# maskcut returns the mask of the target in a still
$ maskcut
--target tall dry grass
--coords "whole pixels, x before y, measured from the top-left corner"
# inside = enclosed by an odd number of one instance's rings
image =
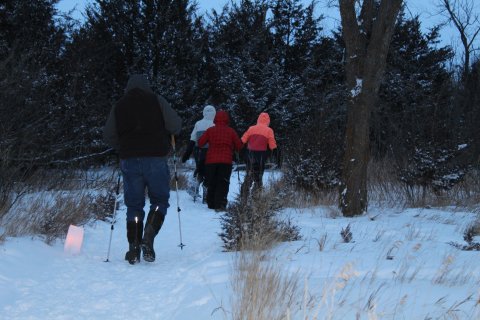
[[[185,173],[181,172],[177,172],[177,174],[176,179],[173,169],[171,169],[171,177],[169,185],[171,190],[176,190],[177,187],[179,191],[180,190],[186,190],[188,187],[190,182],[188,177]]]
[[[86,171],[76,170],[49,170],[47,171],[38,171],[26,180],[17,184],[23,184],[22,189],[24,193],[20,196],[16,195],[16,200],[4,214],[0,221],[2,228],[1,238],[29,235],[39,235],[44,238],[45,242],[50,243],[56,239],[66,235],[69,225],[83,225],[96,220],[106,220],[112,216],[116,194],[117,175],[109,171],[98,171],[90,170]]]
[[[432,187],[425,186],[407,185],[399,180],[394,167],[393,162],[388,159],[384,159],[379,161],[370,161],[368,169],[368,186],[369,202],[382,206],[417,207],[438,207],[453,206],[474,209],[480,202],[480,172],[475,169],[469,171],[461,182],[454,186],[449,190],[439,190]]]
[[[232,307],[232,320],[275,320],[290,319],[293,310],[298,308],[301,297],[298,274],[288,274],[284,272],[274,259],[264,251],[240,251],[235,258],[234,267],[232,274],[232,287],[234,292],[231,305]]]
[[[298,190],[284,179],[272,179],[267,183],[272,193],[278,195],[278,200],[282,207],[294,208],[301,209],[323,205],[330,206],[335,206],[338,202],[338,190],[334,189],[329,189],[321,190],[317,189],[305,190]]]
[[[288,273],[283,270],[276,259],[270,255],[270,249],[278,243],[283,241],[294,240],[299,236],[296,228],[280,220],[276,216],[283,203],[281,190],[281,185],[272,186],[272,183],[269,188],[256,192],[247,198],[238,197],[236,202],[230,207],[225,215],[230,217],[227,227],[224,218],[223,228],[228,227],[232,231],[230,241],[230,249],[237,250],[232,271],[232,286],[233,292],[231,306],[231,318],[235,320],[273,320],[290,319],[291,311],[298,308],[301,297],[299,290],[299,281],[297,273]],[[223,241],[228,237],[224,237],[229,231],[225,231]]]
[[[480,171],[474,168],[469,171],[461,182],[454,186],[449,190],[437,190],[432,187],[413,185],[407,185],[400,180],[395,168],[394,162],[388,159],[371,160],[368,167],[367,178],[368,194],[369,202],[379,206],[392,207],[436,207],[455,206],[475,210],[480,202]],[[282,194],[283,198],[282,200],[285,207],[296,208],[305,208],[317,206],[338,206],[339,190],[335,188],[325,189],[320,190],[313,187],[309,190],[299,190],[285,181],[284,178],[276,181],[272,181],[271,185],[273,189]]]
[[[83,225],[96,220],[106,220],[112,216],[116,194],[117,179],[119,172],[108,168],[104,169],[47,169],[19,168],[4,159],[9,156],[3,153],[0,157],[0,177],[2,182],[0,186],[0,242],[4,241],[6,237],[12,237],[28,235],[40,235],[49,244],[56,239],[65,236],[70,224]],[[173,191],[178,185],[178,189],[186,189],[188,184],[187,175],[177,171],[177,181],[175,180],[173,167],[172,166],[170,186]]]

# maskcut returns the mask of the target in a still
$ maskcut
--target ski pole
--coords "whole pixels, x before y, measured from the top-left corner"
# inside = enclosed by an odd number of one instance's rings
[[[176,190],[177,208],[179,227],[180,243],[178,246],[183,250],[184,245],[182,241],[181,221],[180,216],[180,212],[181,210],[179,206],[178,182],[177,167],[176,165],[177,161],[176,154],[175,139],[174,135],[171,136],[171,141],[173,149],[174,169],[175,184]]]
[[[113,212],[112,216],[111,229],[107,254],[106,260],[103,262],[109,262],[109,258],[111,246],[112,238],[114,227],[115,221],[116,223],[116,212],[118,199],[119,195],[120,181],[120,177],[121,173],[119,171],[117,182],[115,199]]]

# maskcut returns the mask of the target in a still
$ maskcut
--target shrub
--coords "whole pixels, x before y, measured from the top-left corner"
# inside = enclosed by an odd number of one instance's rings
[[[282,220],[278,219],[278,214],[281,208],[280,203],[271,192],[264,193],[258,189],[256,194],[246,199],[238,197],[234,203],[228,207],[227,212],[221,218],[222,231],[220,236],[224,244],[224,248],[228,251],[233,251],[247,249],[264,249],[269,247],[274,243],[280,241],[292,241],[300,239],[299,228],[293,225],[290,219]]]
[[[465,146],[446,147],[442,148],[437,146],[429,145],[422,148],[417,148],[407,157],[406,164],[399,168],[399,176],[400,180],[410,187],[415,186],[430,187],[437,191],[444,190],[449,190],[463,179],[467,170],[466,166],[460,159]]]
[[[479,236],[480,236],[480,221],[478,221],[468,226],[464,232],[464,239],[467,243],[466,245],[458,244],[459,243],[450,242],[450,244],[458,249],[466,251],[480,251],[480,243],[474,241],[474,237]]]

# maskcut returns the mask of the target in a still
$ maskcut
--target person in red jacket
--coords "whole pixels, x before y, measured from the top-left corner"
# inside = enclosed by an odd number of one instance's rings
[[[216,113],[214,120],[214,126],[207,129],[198,141],[199,148],[208,143],[209,147],[206,155],[205,166],[207,185],[207,204],[210,209],[215,209],[215,211],[221,211],[226,209],[227,203],[227,197],[229,189],[230,177],[232,170],[233,153],[240,151],[243,145],[235,130],[229,127],[229,117],[227,112],[220,110]]]
[[[271,152],[277,148],[277,146],[273,130],[269,127],[270,119],[268,113],[262,112],[259,116],[256,125],[250,126],[241,139],[243,143],[247,145],[246,164],[246,176],[241,188],[241,194],[242,198],[246,199],[253,184],[254,189],[261,189],[263,185],[262,180],[268,153]]]

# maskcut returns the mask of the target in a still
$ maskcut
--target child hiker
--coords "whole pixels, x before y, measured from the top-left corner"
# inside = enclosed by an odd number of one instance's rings
[[[194,174],[196,182],[194,193],[194,201],[197,195],[199,186],[203,183],[203,198],[202,202],[206,203],[207,184],[205,170],[205,159],[208,148],[208,144],[207,144],[200,148],[198,145],[198,140],[208,128],[214,126],[214,122],[213,122],[216,112],[215,108],[211,105],[206,105],[203,110],[203,118],[196,122],[192,131],[189,144],[185,152],[182,157],[182,163],[185,163],[193,152],[196,166]]]
[[[268,113],[262,112],[259,116],[256,125],[250,126],[241,139],[244,144],[246,144],[247,151],[246,156],[246,176],[241,188],[241,195],[242,199],[247,199],[253,184],[253,190],[260,190],[263,186],[263,175],[268,154],[277,148],[277,146],[273,130],[269,127],[270,119]]]

